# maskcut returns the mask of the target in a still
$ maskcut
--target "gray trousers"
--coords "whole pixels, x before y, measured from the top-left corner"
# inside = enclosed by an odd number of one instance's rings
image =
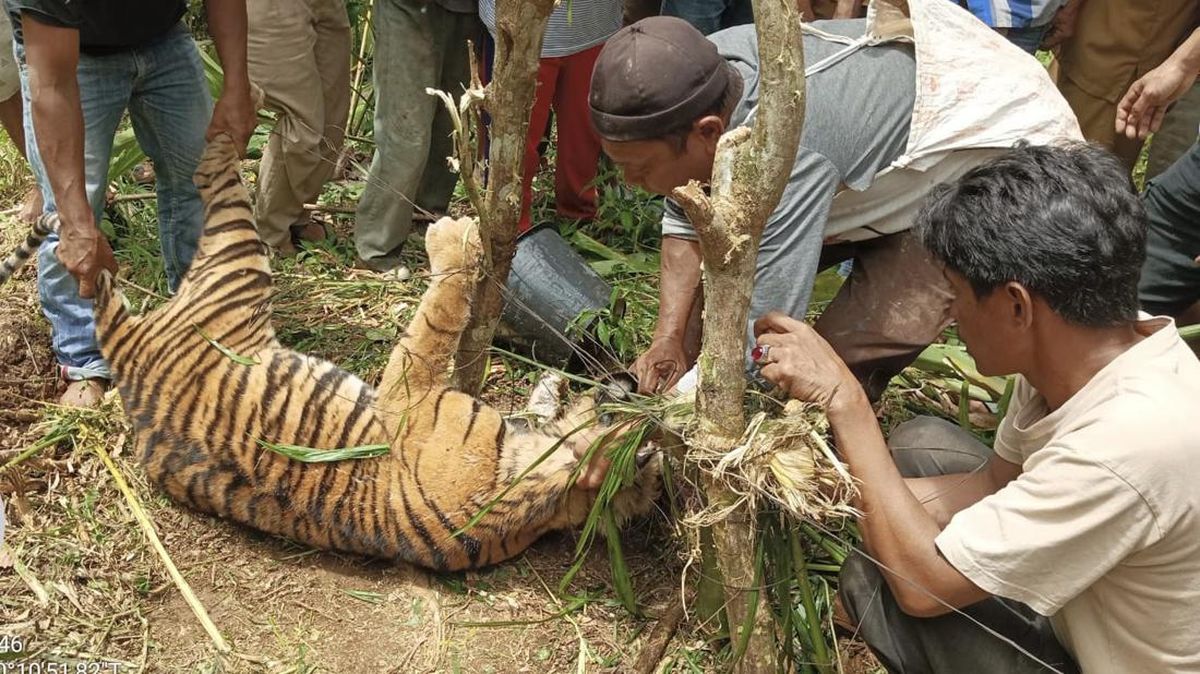
[[[355,238],[358,256],[370,266],[383,270],[400,265],[399,254],[412,228],[414,205],[431,212],[445,212],[458,177],[448,169],[447,158],[453,154],[450,120],[439,99],[425,93],[428,86],[448,92],[457,99],[470,79],[467,40],[478,43],[482,31],[476,14],[450,12],[437,3],[424,0],[374,0],[374,26],[376,46],[373,64],[376,99],[374,118],[375,153],[357,210]]]
[[[994,597],[962,609],[966,613],[1054,667],[1051,671],[957,612],[933,618],[917,618],[903,613],[877,567],[859,553],[847,559],[841,572],[839,594],[853,624],[886,669],[893,673],[1002,674],[1056,671],[1066,674],[1078,674],[1078,667],[1057,640],[1048,620],[1020,602]],[[931,417],[919,417],[898,426],[888,440],[899,470],[906,478],[970,472],[984,467],[992,451],[959,426]]]
[[[1200,253],[1200,144],[1193,143],[1190,149],[1164,172],[1149,181],[1142,198],[1148,221],[1146,256],[1139,283],[1139,300],[1144,310],[1154,314],[1165,314],[1178,317],[1200,300],[1200,267],[1194,260]]]
[[[1196,143],[1200,124],[1200,87],[1194,85],[1168,112],[1159,131],[1155,132],[1151,143],[1145,177],[1148,181],[1163,173]]]

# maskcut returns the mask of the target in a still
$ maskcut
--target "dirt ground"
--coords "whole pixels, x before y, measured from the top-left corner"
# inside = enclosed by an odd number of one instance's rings
[[[180,508],[147,487],[132,456],[127,427],[114,396],[97,412],[76,413],[47,404],[57,393],[48,326],[38,310],[32,269],[26,269],[0,291],[0,485],[8,522],[5,548],[0,551],[0,662],[36,664],[69,663],[74,671],[149,672],[629,672],[659,617],[680,594],[683,560],[664,516],[633,525],[622,540],[643,615],[635,618],[623,610],[610,586],[608,564],[602,545],[593,550],[579,575],[564,589],[558,585],[574,559],[575,537],[561,534],[545,538],[519,558],[487,572],[437,576],[385,562],[316,551]],[[106,451],[152,520],[167,552],[235,653],[222,658],[135,521],[132,509],[99,458]],[[712,671],[715,667],[710,646],[684,622],[658,671]],[[877,671],[862,645],[845,643],[844,671],[856,674]],[[0,230],[0,251],[10,250],[18,236],[11,223]],[[56,433],[60,439],[24,460],[20,453]],[[18,640],[24,652],[12,652]]]

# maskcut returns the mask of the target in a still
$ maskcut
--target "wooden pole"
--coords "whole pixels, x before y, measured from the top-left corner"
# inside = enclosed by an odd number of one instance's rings
[[[488,178],[480,227],[484,250],[483,281],[478,288],[470,321],[462,338],[456,358],[455,383],[460,390],[476,394],[482,384],[487,350],[492,341],[503,304],[503,293],[515,251],[517,227],[520,215],[524,152],[534,98],[545,26],[555,5],[555,0],[496,0],[495,58],[492,79],[487,87],[483,105],[490,116]]]
[[[746,426],[744,407],[747,321],[758,250],[766,220],[779,202],[795,161],[804,117],[804,59],[799,18],[793,0],[753,0],[758,37],[760,102],[751,126],[728,132],[718,143],[709,194],[695,181],[673,192],[698,233],[704,262],[704,310],[702,348],[700,356],[695,443],[711,451],[727,452],[735,446]],[[723,579],[732,642],[747,645],[735,671],[776,673],[779,654],[757,567],[756,515],[743,506],[712,527],[718,562]],[[701,479],[710,506],[733,503],[734,495],[718,480]]]

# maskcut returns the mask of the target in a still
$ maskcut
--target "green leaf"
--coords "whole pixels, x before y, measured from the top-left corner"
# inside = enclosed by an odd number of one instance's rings
[[[255,439],[256,443],[262,447],[291,459],[307,463],[319,463],[358,459],[373,458],[386,455],[390,452],[390,446],[385,444],[375,444],[333,449],[321,449],[287,444],[273,443],[260,439]]]
[[[964,378],[961,384],[958,405],[958,424],[965,430],[971,432],[971,426],[969,414],[970,404],[970,382]]]
[[[355,590],[343,590],[344,593],[349,596],[358,600],[373,604],[381,604],[385,597],[380,593],[371,591]]]
[[[243,356],[235,352],[204,333],[198,325],[193,325],[194,330],[205,340],[225,356],[236,363],[248,366],[258,365],[261,362],[256,359]]]
[[[604,510],[605,537],[609,554],[610,564],[614,587],[619,598],[628,612],[637,615],[637,602],[628,568],[623,553],[620,541],[620,533],[611,507]]]
[[[397,334],[394,328],[385,329],[379,328],[371,328],[366,331],[365,338],[371,341],[378,342],[392,343],[396,341]]]

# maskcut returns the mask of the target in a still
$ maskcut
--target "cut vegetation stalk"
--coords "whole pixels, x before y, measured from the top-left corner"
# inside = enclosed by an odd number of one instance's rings
[[[94,449],[110,473],[151,545],[164,564],[184,599],[221,655],[230,655],[233,651],[210,618],[204,606],[195,595],[187,581],[183,577],[162,544],[149,517],[142,507],[139,499],[130,487],[104,447],[98,444]]]
[[[794,530],[788,530],[788,537],[797,586],[805,613],[805,628],[808,634],[815,666],[821,674],[830,674],[834,671],[822,629],[820,617],[817,611],[812,584],[809,578],[809,567],[805,553]]]

